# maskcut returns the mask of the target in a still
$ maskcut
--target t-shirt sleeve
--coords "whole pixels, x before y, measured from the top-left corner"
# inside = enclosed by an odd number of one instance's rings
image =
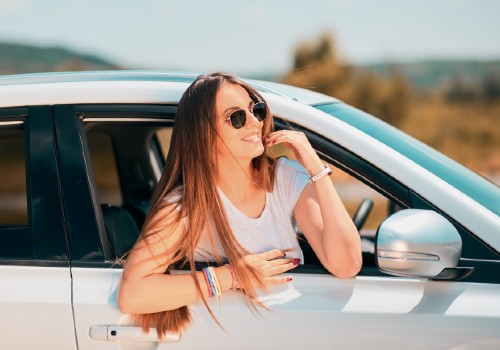
[[[163,199],[164,200],[170,204],[175,204],[175,208],[179,211],[183,210],[182,209],[182,199],[183,195],[182,194],[183,186],[179,186],[174,189],[166,195]]]
[[[163,199],[164,200],[170,204],[174,204],[176,210],[181,211],[182,209],[182,203],[183,195],[182,193],[183,187],[182,185],[174,189],[166,195]],[[188,222],[187,217],[183,217],[182,220],[186,229],[188,228]]]
[[[279,159],[278,164],[277,176],[278,186],[281,196],[284,200],[290,215],[292,215],[297,201],[301,193],[308,183],[310,175],[308,171],[297,161],[288,159],[283,157]]]

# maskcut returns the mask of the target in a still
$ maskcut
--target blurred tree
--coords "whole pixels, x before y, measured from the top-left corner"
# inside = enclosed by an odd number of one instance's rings
[[[493,75],[485,75],[482,80],[482,93],[485,101],[490,102],[496,101],[500,101],[500,74],[495,74]]]
[[[307,43],[300,43],[294,51],[294,64],[293,71],[287,74],[283,79],[285,83],[314,90],[340,99],[374,115],[394,125],[399,125],[407,116],[411,102],[412,90],[411,86],[404,75],[395,69],[391,69],[387,76],[380,76],[369,70],[356,70],[351,66],[345,63],[338,51],[333,35],[329,33],[323,33],[317,39]]]
[[[294,55],[294,64],[293,71],[287,74],[283,79],[284,82],[296,86],[303,87],[342,99],[348,99],[350,92],[351,69],[344,64],[336,48],[335,41],[332,34],[324,33],[312,42],[299,44],[295,50]]]
[[[403,120],[405,120],[409,114],[413,95],[412,89],[407,79],[400,71],[395,68],[391,68],[389,76],[385,80],[378,79],[382,85],[386,85],[385,92],[382,96],[379,104],[380,112],[376,115],[378,115],[390,124],[400,126]]]
[[[478,100],[481,94],[480,88],[464,76],[462,75],[454,75],[449,81],[445,88],[443,95],[446,101],[454,103],[459,102],[465,103],[469,103]]]

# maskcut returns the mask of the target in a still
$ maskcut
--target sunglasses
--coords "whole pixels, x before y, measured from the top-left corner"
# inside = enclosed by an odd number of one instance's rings
[[[224,119],[224,121],[229,120],[231,125],[236,129],[239,129],[245,126],[247,117],[245,109],[239,109],[234,111],[230,114],[228,118]],[[259,122],[265,120],[267,115],[267,111],[266,106],[264,102],[258,102],[253,105],[251,112],[254,116]]]

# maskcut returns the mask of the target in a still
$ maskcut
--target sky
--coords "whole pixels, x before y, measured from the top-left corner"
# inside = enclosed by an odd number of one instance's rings
[[[52,47],[64,47],[82,53],[93,54],[128,68],[139,69],[175,69],[202,72],[221,70],[240,75],[271,73],[275,74],[284,73],[292,68],[294,50],[299,43],[314,40],[324,31],[334,34],[340,55],[349,63],[360,64],[387,61],[411,61],[425,59],[500,59],[500,0],[261,0],[249,1],[227,0],[27,0],[0,0],[0,41]]]

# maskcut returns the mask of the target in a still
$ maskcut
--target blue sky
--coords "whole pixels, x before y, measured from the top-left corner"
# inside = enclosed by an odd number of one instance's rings
[[[84,53],[95,54],[129,68],[152,69],[177,69],[197,71],[222,70],[238,74],[281,73],[291,69],[294,49],[298,42],[314,39],[324,30],[335,34],[341,55],[349,62],[360,63],[389,60],[396,61],[432,58],[485,59],[500,58],[500,1],[494,0],[276,0],[239,1],[235,0],[144,0],[140,1],[114,0],[0,0],[0,41],[15,42],[46,46],[62,46]]]

